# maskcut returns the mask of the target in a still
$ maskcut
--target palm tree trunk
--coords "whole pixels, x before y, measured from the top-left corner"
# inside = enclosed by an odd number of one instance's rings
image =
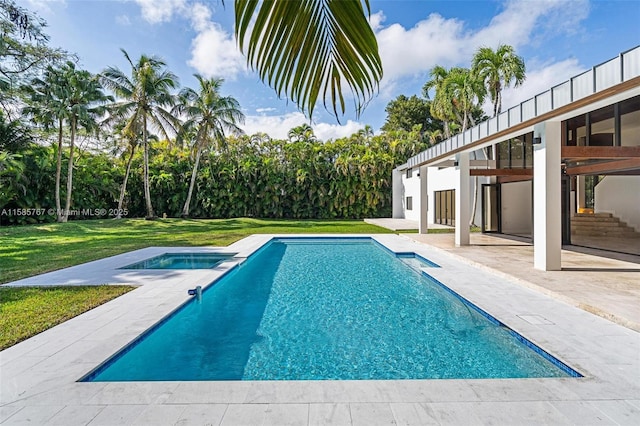
[[[62,222],[67,222],[71,205],[72,187],[73,161],[74,148],[76,128],[76,122],[74,117],[72,117],[71,122],[71,128],[70,147],[68,164],[67,181],[67,187],[65,209]]]
[[[202,151],[200,144],[197,149],[194,166],[192,172],[191,180],[186,200],[183,208],[182,215],[185,218],[189,216],[189,208],[192,195],[197,175],[197,172]]]
[[[147,122],[146,115],[143,115],[143,142],[144,148],[143,163],[144,161],[143,170],[143,180],[145,201],[146,205],[147,213],[146,219],[151,220],[155,219],[155,215],[153,209],[151,201],[150,189],[149,184],[149,154],[148,143],[147,126]]]
[[[62,119],[59,119],[58,145],[57,156],[56,173],[55,188],[56,218],[56,222],[62,222],[61,209],[60,189],[61,183],[61,173],[62,151],[62,132],[63,134],[62,125]]]
[[[117,214],[115,219],[122,219],[121,213],[126,190],[127,183],[130,172],[132,162],[135,151],[135,145],[132,144],[129,157],[127,163],[125,175],[121,189],[117,210]]]

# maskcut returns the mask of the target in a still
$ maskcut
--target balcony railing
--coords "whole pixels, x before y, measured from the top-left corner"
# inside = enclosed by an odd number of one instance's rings
[[[496,117],[485,120],[462,134],[458,134],[410,158],[407,163],[408,167],[415,167],[436,158],[519,124],[621,83],[640,76],[640,46],[636,46],[612,59],[598,65],[578,75],[503,112]]]

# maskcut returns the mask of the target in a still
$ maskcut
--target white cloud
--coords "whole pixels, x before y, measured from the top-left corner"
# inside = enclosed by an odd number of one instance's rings
[[[242,127],[246,134],[251,135],[260,132],[266,133],[273,138],[280,139],[286,139],[290,129],[305,124],[309,124],[308,120],[301,112],[293,112],[280,115],[247,115],[245,118],[245,123]],[[329,139],[335,139],[348,136],[365,127],[364,124],[348,120],[346,124],[342,125],[337,124],[319,123],[311,124],[315,134],[319,139],[325,141]]]
[[[246,63],[244,58],[237,48],[236,43],[232,35],[228,33],[217,23],[210,21],[206,23],[198,23],[203,25],[203,30],[193,39],[191,49],[191,58],[188,62],[189,65],[195,68],[198,72],[206,77],[223,77],[230,80],[236,79],[237,75],[246,70]]]
[[[143,18],[150,23],[158,23],[167,22],[171,20],[175,14],[184,12],[186,8],[186,0],[134,0],[140,6],[142,15]]]
[[[192,40],[191,47],[191,57],[188,61],[188,65],[192,66],[197,72],[206,77],[222,77],[232,80],[247,69],[244,58],[237,47],[233,34],[224,30],[221,25],[213,21],[213,14],[211,8],[204,3],[185,0],[134,0],[140,6],[142,17],[150,23],[155,24],[171,21],[176,15],[188,20],[196,34]]]
[[[255,110],[257,113],[261,113],[272,112],[276,111],[276,108],[270,107],[265,107],[263,108],[258,108]]]
[[[512,45],[517,49],[525,45],[538,43],[546,36],[557,31],[575,32],[588,13],[588,0],[567,1],[561,0],[537,1],[518,1],[514,0],[505,2],[504,10],[494,17],[486,26],[474,31],[468,30],[463,21],[453,18],[447,19],[435,13],[420,21],[413,27],[408,29],[398,24],[382,28],[384,14],[374,14],[370,21],[376,32],[384,68],[382,91],[386,93],[385,86],[391,86],[401,78],[426,74],[436,64],[448,67],[459,64],[468,65],[474,52],[481,46],[495,47],[500,43]]]

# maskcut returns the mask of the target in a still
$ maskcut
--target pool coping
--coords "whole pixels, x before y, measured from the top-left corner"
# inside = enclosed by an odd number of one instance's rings
[[[431,380],[233,382],[105,382],[80,383],[76,381],[151,326],[188,300],[187,289],[199,285],[206,286],[274,237],[319,237],[307,234],[265,235],[251,235],[227,247],[213,248],[147,248],[15,282],[10,285],[57,284],[130,284],[140,286],[136,290],[38,335],[0,353],[0,422],[17,423],[25,417],[59,421],[68,418],[77,424],[109,422],[137,423],[149,418],[173,419],[173,423],[194,415],[193,409],[204,410],[222,422],[241,424],[247,415],[262,419],[299,419],[299,424],[312,424],[314,418],[325,418],[329,414],[349,424],[357,424],[377,413],[372,419],[416,419],[452,424],[463,423],[465,419],[516,419],[529,412],[538,422],[569,423],[583,422],[586,415],[605,419],[612,423],[635,423],[640,417],[640,334],[523,286],[514,281],[460,261],[442,250],[392,234],[364,235],[327,234],[323,237],[370,237],[395,252],[412,252],[438,264],[441,268],[428,268],[432,277],[584,375],[584,378]],[[238,253],[235,259],[211,270],[116,270],[117,266],[134,259],[143,260],[163,251]],[[81,416],[68,417],[73,413],[84,412],[88,422]]]

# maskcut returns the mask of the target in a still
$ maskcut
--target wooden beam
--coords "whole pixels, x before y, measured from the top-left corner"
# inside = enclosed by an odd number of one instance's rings
[[[569,175],[589,175],[613,173],[618,172],[637,169],[640,169],[640,158],[631,158],[633,159],[628,159],[598,163],[586,165],[582,165],[573,167],[567,167],[566,172]]]
[[[531,176],[498,176],[497,180],[499,184],[500,183],[520,182],[521,181],[530,181],[534,178]]]
[[[640,146],[625,146],[621,147],[609,146],[563,146],[561,150],[561,158],[575,160],[584,159],[603,159],[626,158],[635,157],[640,158]]]
[[[473,176],[533,176],[533,169],[529,168],[530,169],[470,169],[470,175]]]

